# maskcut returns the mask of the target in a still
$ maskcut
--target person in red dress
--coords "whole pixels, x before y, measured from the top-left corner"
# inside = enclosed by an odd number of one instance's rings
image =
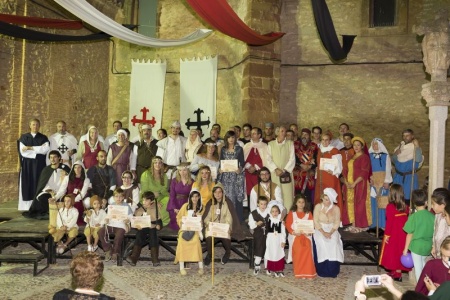
[[[407,235],[403,228],[408,218],[409,207],[406,204],[404,200],[404,195],[402,186],[398,184],[394,184],[390,187],[389,198],[389,203],[386,208],[386,226],[381,251],[379,264],[391,272],[387,273],[396,280],[401,280],[402,275],[402,271],[410,272],[411,268],[406,268],[402,265],[400,260],[404,247]]]
[[[360,137],[355,137],[352,139],[353,149],[356,151],[352,158],[348,161],[347,168],[344,168],[344,176],[345,184],[343,188],[343,193],[345,196],[349,221],[354,226],[349,228],[350,231],[355,232],[365,231],[372,224],[371,215],[370,195],[369,191],[370,185],[369,180],[371,173],[371,165],[370,158],[364,151],[365,141]]]

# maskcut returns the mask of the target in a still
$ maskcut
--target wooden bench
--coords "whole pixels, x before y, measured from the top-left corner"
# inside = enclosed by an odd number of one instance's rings
[[[343,246],[344,250],[354,250],[357,254],[361,254],[369,260],[369,262],[344,262],[343,265],[378,265],[379,257],[379,250],[381,246],[382,239],[378,238],[375,236],[367,232],[353,233],[342,230],[339,230],[343,242]],[[369,252],[365,250],[371,251]]]
[[[245,239],[241,241],[238,241],[234,239],[230,240],[232,241],[231,250],[242,259],[230,259],[230,261],[237,261],[241,262],[244,261],[249,263],[249,268],[254,268],[253,238],[249,231],[245,228]],[[160,246],[167,250],[170,253],[175,256],[178,236],[178,231],[175,231],[167,227],[165,227],[158,232],[158,237]],[[136,236],[136,230],[132,229],[131,231],[125,234],[125,247],[122,252],[124,256],[122,257],[124,258],[131,252]],[[206,247],[204,244],[203,252],[206,252]],[[220,242],[216,242],[216,244]],[[119,260],[118,263],[119,266]]]
[[[0,254],[0,267],[2,262],[13,263],[33,263],[34,267],[33,272],[33,276],[36,276],[43,271],[48,268],[49,265],[48,260],[46,266],[38,272],[37,270],[38,266],[38,264],[45,256],[41,253],[37,254]]]
[[[53,240],[52,236],[48,233],[26,233],[4,232],[0,232],[0,252],[7,247],[15,244],[16,243],[26,243],[30,245],[34,248],[42,253],[47,259],[47,264],[52,263],[52,256]]]

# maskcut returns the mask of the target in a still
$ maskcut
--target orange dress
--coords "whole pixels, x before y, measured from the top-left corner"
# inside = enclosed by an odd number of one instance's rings
[[[296,212],[290,211],[286,219],[286,228],[289,233],[289,247],[292,248],[292,262],[293,266],[294,274],[296,278],[313,278],[317,276],[313,256],[313,250],[311,237],[305,235],[297,236],[292,235],[293,231],[293,223],[296,218],[300,219],[313,220],[312,211],[306,214],[303,212]]]

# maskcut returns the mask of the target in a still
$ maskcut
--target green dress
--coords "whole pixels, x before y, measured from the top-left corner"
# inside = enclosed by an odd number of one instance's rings
[[[163,223],[163,226],[167,226],[170,221],[169,213],[167,210],[167,205],[169,200],[168,183],[168,179],[164,174],[163,179],[163,185],[158,181],[155,180],[149,170],[146,170],[141,176],[140,182],[141,184],[141,202],[142,200],[142,194],[147,191],[149,191],[160,194],[157,198],[157,202],[162,204],[161,208],[158,211],[160,217]]]

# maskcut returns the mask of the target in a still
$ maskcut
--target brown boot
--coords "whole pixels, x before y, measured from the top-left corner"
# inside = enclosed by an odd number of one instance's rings
[[[137,245],[134,245],[132,252],[126,259],[126,260],[130,265],[135,266],[139,258],[141,253],[142,247]]]
[[[152,262],[154,267],[160,266],[159,255],[159,247],[151,247],[151,256]]]

